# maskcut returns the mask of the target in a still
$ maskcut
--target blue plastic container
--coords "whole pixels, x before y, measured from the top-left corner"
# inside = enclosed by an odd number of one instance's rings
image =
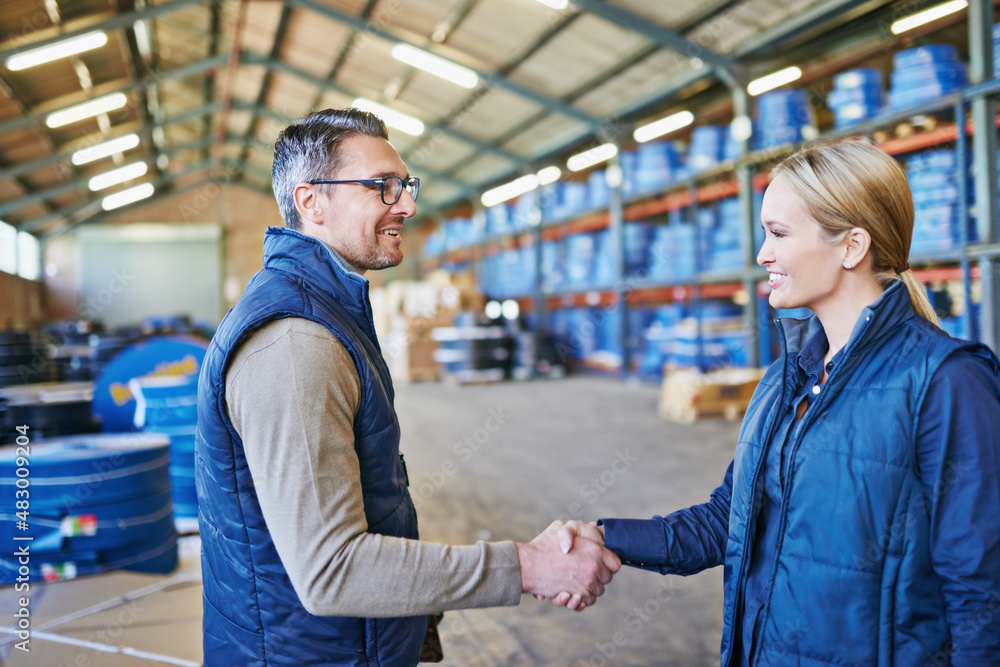
[[[895,54],[891,88],[888,97],[889,107],[893,109],[903,109],[931,101],[955,91],[967,85],[968,81],[965,64],[957,60],[956,49],[952,45],[938,44],[917,47],[905,50]]]

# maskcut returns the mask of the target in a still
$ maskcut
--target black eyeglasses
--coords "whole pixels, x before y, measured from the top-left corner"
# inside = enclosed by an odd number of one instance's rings
[[[384,178],[368,179],[334,180],[309,180],[309,184],[317,185],[322,184],[360,184],[370,187],[379,186],[381,199],[383,203],[390,206],[396,203],[400,198],[404,188],[410,195],[415,202],[419,193],[420,179],[415,177],[402,178],[393,176]]]

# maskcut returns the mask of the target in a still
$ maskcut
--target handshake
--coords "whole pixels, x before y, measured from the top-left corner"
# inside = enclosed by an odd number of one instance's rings
[[[617,555],[604,547],[603,529],[595,524],[576,521],[554,521],[546,530],[530,542],[516,544],[521,573],[522,591],[533,594],[539,600],[550,598],[553,604],[580,611],[594,604],[614,575],[621,567],[621,562]]]

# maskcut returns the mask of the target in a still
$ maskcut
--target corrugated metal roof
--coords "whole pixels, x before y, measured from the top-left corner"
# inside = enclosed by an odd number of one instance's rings
[[[266,190],[271,157],[270,145],[286,122],[317,108],[347,106],[360,95],[420,118],[429,127],[422,138],[391,131],[392,141],[417,175],[426,170],[420,198],[424,208],[465,197],[523,169],[544,166],[584,142],[609,119],[620,119],[624,142],[634,121],[674,107],[691,89],[681,86],[703,76],[701,88],[726,93],[707,65],[695,70],[693,52],[738,55],[743,44],[788,23],[807,10],[820,16],[875,11],[888,2],[874,0],[726,0],[698,4],[673,0],[622,0],[601,4],[625,12],[614,19],[591,2],[556,11],[535,0],[334,0],[81,0],[56,4],[37,0],[0,6],[0,88],[0,218],[31,231],[48,233],[89,203],[135,182],[94,194],[85,187],[87,178],[129,161],[146,159],[153,167],[141,181],[157,182],[158,193],[169,193],[177,178],[210,180],[205,161],[211,156],[246,186]],[[109,42],[97,50],[18,72],[8,70],[5,58],[30,47],[97,28],[105,29]],[[486,75],[475,90],[465,89],[394,59],[391,48],[401,42],[424,49]],[[44,126],[45,113],[112,92],[125,92],[129,103],[122,109],[55,129]],[[76,166],[67,160],[71,150],[131,132],[139,131],[142,144],[125,155]],[[668,41],[685,37],[698,47],[687,53],[667,48]]]

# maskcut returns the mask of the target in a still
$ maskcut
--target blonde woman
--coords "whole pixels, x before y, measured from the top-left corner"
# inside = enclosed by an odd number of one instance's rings
[[[722,665],[864,665],[1000,665],[1000,361],[987,347],[950,338],[936,326],[936,317],[908,263],[914,208],[903,168],[887,154],[860,140],[843,140],[802,150],[776,167],[761,210],[766,239],[756,261],[769,271],[770,303],[779,308],[808,307],[815,316],[778,322],[783,354],[761,380],[741,428],[733,462],[709,502],[648,520],[604,519],[596,524],[568,523],[561,536],[567,548],[575,535],[597,536],[627,564],[668,574],[689,575],[713,566],[726,565]]]

